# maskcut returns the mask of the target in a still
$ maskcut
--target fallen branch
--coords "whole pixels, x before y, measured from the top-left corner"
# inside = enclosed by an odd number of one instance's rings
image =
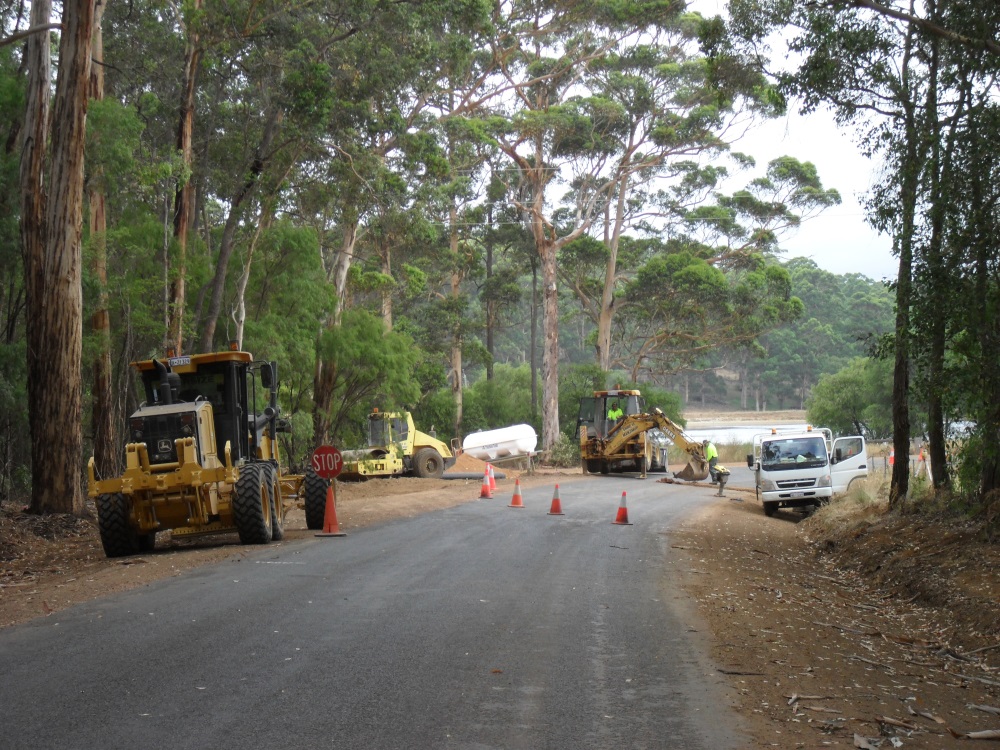
[[[861,635],[872,636],[877,636],[881,635],[881,632],[877,630],[869,631],[863,631],[847,627],[832,623],[826,623],[813,621],[812,624],[824,627],[830,627],[838,629],[842,631]]]
[[[939,724],[946,724],[945,720],[929,712],[923,711],[917,711],[907,704],[906,707],[909,713],[914,716],[918,716],[929,719]]]
[[[955,739],[971,739],[994,740],[1000,739],[1000,730],[987,730],[971,732],[959,733],[948,727],[948,730]]]
[[[730,670],[725,669],[721,668],[716,669],[721,673],[729,675],[744,676],[763,676],[765,673],[755,672],[749,672]]]
[[[967,704],[967,708],[981,711],[993,714],[1000,715],[1000,708],[985,705]]]

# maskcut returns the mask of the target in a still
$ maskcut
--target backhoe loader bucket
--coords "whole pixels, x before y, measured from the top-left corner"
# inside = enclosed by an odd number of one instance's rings
[[[709,474],[709,469],[708,462],[702,458],[697,456],[693,456],[687,465],[679,472],[674,472],[673,476],[678,479],[689,481],[698,481],[707,478]]]

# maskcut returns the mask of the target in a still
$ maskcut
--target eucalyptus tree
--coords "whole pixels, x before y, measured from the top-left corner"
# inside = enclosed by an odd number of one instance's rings
[[[62,12],[58,75],[50,116],[51,50],[47,27],[51,20],[51,2],[38,0],[31,5],[31,27],[42,30],[27,37],[24,57],[27,73],[25,118],[21,139],[21,233],[26,283],[28,397],[32,450],[32,490],[30,509],[34,512],[70,512],[81,516],[85,507],[80,485],[79,463],[82,450],[82,383],[81,360],[82,338],[82,282],[81,236],[83,219],[84,149],[94,11],[94,1],[66,4]]]
[[[995,3],[932,0],[922,3],[834,3],[824,6],[800,6],[791,3],[736,0],[730,4],[737,27],[756,44],[774,29],[790,25],[795,31],[789,45],[802,61],[799,67],[775,74],[786,93],[802,96],[807,106],[831,103],[841,121],[858,124],[866,148],[882,153],[887,167],[869,202],[871,221],[892,236],[900,262],[896,285],[896,321],[894,337],[894,449],[904,454],[912,431],[908,400],[912,380],[928,404],[931,461],[936,482],[948,482],[944,426],[951,390],[946,372],[951,349],[966,338],[961,328],[988,308],[994,283],[988,259],[994,257],[993,243],[977,230],[967,231],[971,205],[984,196],[983,188],[993,177],[994,161],[974,146],[981,158],[971,161],[959,155],[978,138],[996,140],[991,124],[996,90],[997,55],[981,54],[1000,29],[1000,12]],[[992,377],[978,381],[964,404],[986,446],[996,445],[1000,416],[982,406],[993,401]],[[979,472],[975,493],[982,497],[1000,482],[1000,458],[988,449],[969,452]],[[895,464],[889,502],[898,506],[908,491],[907,466]],[[948,287],[957,269],[964,269],[977,296],[952,294]],[[984,321],[973,330],[987,342],[993,325]]]
[[[619,108],[596,96],[586,83],[590,68],[609,54],[638,42],[644,31],[654,32],[674,24],[684,9],[681,3],[655,0],[645,2],[541,3],[510,0],[496,4],[493,13],[494,32],[482,57],[481,74],[462,88],[462,102],[455,113],[466,112],[482,123],[496,147],[510,160],[517,173],[513,202],[533,237],[542,277],[544,318],[542,422],[542,449],[551,449],[559,435],[559,398],[558,394],[559,328],[558,254],[564,246],[586,233],[619,183],[609,169],[626,123]],[[557,220],[554,215],[562,198],[568,199],[567,219]]]

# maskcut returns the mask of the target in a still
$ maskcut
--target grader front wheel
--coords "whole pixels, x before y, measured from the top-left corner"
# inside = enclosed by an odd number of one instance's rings
[[[108,559],[135,554],[140,551],[140,537],[130,520],[130,503],[122,493],[101,494],[96,501],[99,531],[103,549]]]
[[[272,540],[272,519],[269,493],[261,467],[252,464],[242,467],[235,488],[233,500],[233,519],[242,544],[266,544]]]

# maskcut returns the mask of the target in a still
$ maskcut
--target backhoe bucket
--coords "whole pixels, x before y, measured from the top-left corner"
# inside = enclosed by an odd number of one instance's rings
[[[688,464],[679,472],[674,472],[673,476],[678,479],[689,481],[698,481],[707,478],[709,474],[709,469],[708,462],[699,457],[692,457]]]

